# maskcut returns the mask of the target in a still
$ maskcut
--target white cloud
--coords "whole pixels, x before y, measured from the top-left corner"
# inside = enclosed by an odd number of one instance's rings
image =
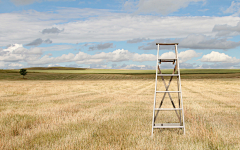
[[[104,69],[111,69],[109,66],[100,64],[90,64],[90,68]]]
[[[21,55],[26,54],[30,54],[41,55],[44,48],[38,47],[36,47],[28,49],[24,48],[22,44],[13,44],[11,45],[7,48],[2,50],[8,53],[8,55],[13,54],[23,54]]]
[[[231,6],[222,12],[225,13],[234,13],[232,14],[236,16],[239,15],[240,11],[240,2],[238,2],[232,1]]]
[[[113,62],[132,61],[140,62],[149,61],[154,61],[156,60],[156,56],[152,54],[141,54],[129,52],[128,50],[121,49],[117,49],[116,51],[110,52],[107,53],[103,52],[96,54],[92,55],[82,52],[81,51],[76,54],[68,53],[70,54],[63,54],[62,56],[56,57],[52,57],[48,55],[43,56],[43,57],[36,60],[26,61],[31,65],[39,65],[53,63],[71,62],[75,62],[78,64],[97,64],[107,62]]]
[[[45,51],[57,51],[70,50],[76,48],[72,45],[56,45],[52,46],[46,47],[41,47],[41,49],[43,49]]]
[[[199,67],[199,66],[194,63],[180,63],[179,66],[180,69],[193,69]]]
[[[187,51],[180,52],[178,55],[179,59],[179,63],[182,63],[192,59],[193,58],[201,56],[201,54],[199,53],[197,53],[193,50],[185,50]],[[172,51],[164,53],[158,58],[165,59],[172,59],[176,58],[175,52],[170,52]]]
[[[22,48],[24,46],[21,44],[13,44],[11,45],[10,45],[6,48],[8,49],[3,49],[3,51],[10,52],[12,53],[13,51],[19,48]]]
[[[107,66],[109,65],[103,64],[90,64],[90,68],[106,69],[126,69],[141,70],[151,70],[155,69],[155,66],[146,65],[142,65],[128,64],[130,65],[123,64],[119,66],[115,65],[117,64],[112,65],[112,67]]]
[[[10,0],[16,5],[27,5],[33,3],[34,1],[38,1],[36,0]]]
[[[15,52],[18,48],[19,49],[23,48],[21,44],[15,44],[11,45],[6,49],[1,50],[4,52],[0,57],[0,61],[9,62],[16,62],[24,60],[24,56],[20,54],[16,54]]]
[[[57,63],[57,61],[54,61],[57,59],[53,57],[49,57],[49,55],[46,55],[42,57],[43,58],[32,60],[27,60],[29,66],[30,65],[39,65],[48,64]]]
[[[202,34],[208,36],[213,36],[216,34],[212,32],[213,27],[218,24],[225,24],[234,26],[238,23],[240,18],[231,16],[221,17],[164,17],[145,15],[132,15],[121,13],[116,13],[105,10],[84,9],[72,8],[62,8],[53,12],[48,12],[26,11],[19,13],[8,13],[0,14],[0,18],[1,26],[0,30],[1,34],[0,41],[0,46],[4,46],[10,43],[18,43],[27,44],[38,38],[45,39],[51,39],[55,43],[70,43],[97,42],[120,41],[142,38],[156,39],[157,38],[182,38],[186,37],[190,34]],[[64,29],[64,31],[59,34],[42,34],[41,32],[45,29],[53,28]],[[67,21],[71,19],[71,23]]]
[[[192,34],[184,38],[177,38],[173,40],[169,39],[157,39],[151,42],[150,42],[146,45],[139,46],[138,48],[142,50],[150,50],[155,49],[157,48],[156,43],[179,43],[179,44],[178,48],[182,48],[201,49],[231,49],[240,46],[240,42],[229,41],[227,38],[212,38],[212,37],[201,34]],[[162,49],[167,49],[171,48],[170,46],[166,47],[162,46],[159,47]]]
[[[215,25],[213,29],[213,33],[214,32],[218,33],[215,35],[220,36],[235,36],[240,34],[240,22],[237,22],[239,23],[235,26],[231,26],[226,24],[220,25]]]
[[[29,62],[32,61],[36,61],[40,58],[44,51],[56,51],[73,49],[74,47],[71,45],[57,45],[49,47],[33,47],[29,49],[24,48],[22,44],[13,44],[7,47],[7,48],[2,50],[2,53],[0,50],[0,60],[5,61],[25,61]],[[64,54],[62,56],[57,59],[61,60],[65,57],[69,57],[68,55]],[[48,56],[50,55],[52,54],[48,54]]]
[[[159,58],[162,59],[175,59],[176,57],[175,53],[170,51],[170,52],[163,53]]]
[[[0,61],[7,62],[25,62],[38,59],[42,54],[43,49],[38,47],[36,47],[28,49],[24,48],[22,44],[13,44],[4,49],[0,52],[1,53],[0,57]]]
[[[160,13],[164,15],[166,15],[173,12],[177,11],[181,8],[185,8],[186,7],[192,2],[203,2],[206,0],[139,0],[137,6],[137,13],[150,13],[154,12],[156,13]],[[133,8],[136,3],[136,2],[132,0],[129,0],[125,2],[124,6],[126,10]]]
[[[196,69],[234,69],[239,68],[239,63],[221,63],[223,62],[220,63],[206,64],[205,63],[201,65],[200,64],[197,68],[196,66]]]
[[[24,65],[20,63],[16,62],[6,62],[0,61],[0,68],[3,69],[19,69],[24,67]]]
[[[84,60],[79,60],[75,62],[78,64],[97,64],[102,63],[105,61],[102,59],[88,59]]]
[[[0,61],[0,66],[1,68],[5,68],[5,64],[7,63]]]
[[[126,10],[130,10],[135,8],[137,4],[137,1],[131,0],[127,0],[124,4],[124,9]]]
[[[113,43],[105,43],[103,44],[102,43],[92,46],[89,47],[89,51],[100,50],[104,50],[109,48],[113,48]]]
[[[1,62],[0,60],[0,67],[6,69],[18,69],[23,68],[23,65],[20,63],[9,63]]]
[[[74,54],[70,53],[68,54],[63,54],[62,56],[58,57],[55,58],[55,61],[58,62],[68,62],[73,60],[75,56]]]
[[[190,35],[180,41],[179,47],[182,48],[202,49],[230,49],[235,48],[240,45],[240,42],[228,41],[225,37],[225,39],[212,38],[201,34],[202,35]]]
[[[64,29],[60,30],[58,28],[54,27],[50,28],[43,29],[41,33],[44,34],[58,34],[64,31]]]
[[[235,58],[237,57],[232,57],[225,54],[226,53],[221,53],[213,51],[209,54],[205,55],[203,55],[203,56],[200,60],[200,61],[205,62],[218,62],[233,63],[239,63],[240,61],[240,59]]]
[[[11,2],[12,2],[16,5],[26,5],[31,4],[35,2],[49,1],[76,1],[74,0],[11,0]]]
[[[210,9],[202,9],[200,10],[197,11],[205,12],[209,10]]]
[[[144,38],[134,38],[136,39],[128,40],[127,39],[127,43],[138,43],[149,40],[150,39]]]
[[[60,67],[62,65],[56,64],[49,64],[48,67]]]
[[[141,70],[151,70],[155,69],[155,66],[144,65],[140,65],[130,64],[131,65],[127,65],[123,67],[119,68],[120,69],[128,69]]]
[[[127,50],[121,49],[119,49],[112,52],[106,53],[104,53],[96,54],[95,57],[98,58],[106,58],[110,61],[115,62],[126,61],[130,60],[132,55],[134,54],[132,53]]]
[[[6,57],[0,56],[0,60],[2,61],[9,62],[19,62],[24,60],[24,57],[20,55],[13,55],[9,56],[4,56]]]
[[[201,53],[197,53],[193,50],[187,50],[179,53],[179,57],[180,61],[179,60],[180,63],[185,62],[192,59],[192,58],[201,56]]]
[[[146,61],[154,61],[156,59],[156,55],[150,54],[142,54],[134,53],[132,57],[132,60],[135,61],[141,62]]]
[[[33,41],[25,45],[28,46],[37,46],[43,43],[51,44],[53,42],[49,39],[43,40],[41,38],[37,38],[39,39],[36,39]]]
[[[22,67],[24,65],[17,63],[13,63],[9,64],[10,67],[14,67],[14,68],[18,67]]]
[[[130,60],[139,62],[148,61],[154,61],[156,58],[156,56],[152,54],[144,54],[132,53],[127,50],[121,49],[119,49],[112,52],[107,53],[103,52],[99,53],[100,54],[91,55],[85,54],[87,53],[80,52],[77,54],[74,60],[86,60],[88,64],[89,63],[97,63],[105,61],[110,62],[115,62],[128,61]]]

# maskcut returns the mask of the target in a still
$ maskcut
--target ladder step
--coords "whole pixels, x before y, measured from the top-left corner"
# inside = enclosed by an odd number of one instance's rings
[[[154,91],[157,93],[181,93],[181,91]]]
[[[160,110],[165,111],[166,109],[166,111],[170,110],[171,111],[178,110],[182,110],[182,108],[154,108],[154,110]]]
[[[156,124],[152,127],[155,128],[184,128],[184,126],[181,126],[180,123],[160,123]]]
[[[178,59],[158,59],[159,62],[174,62]]]
[[[179,76],[179,74],[157,74],[157,76]]]

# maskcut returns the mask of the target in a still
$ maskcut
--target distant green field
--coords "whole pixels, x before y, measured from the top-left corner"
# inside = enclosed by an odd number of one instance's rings
[[[128,70],[110,69],[88,69],[84,70],[28,70],[28,72],[51,73],[70,73],[87,74],[155,74],[155,70]],[[240,73],[240,69],[182,69],[180,70],[181,74],[225,74]],[[162,70],[163,73],[172,73],[172,70],[170,69],[166,70]]]
[[[129,70],[107,69],[89,69],[69,70],[68,68],[63,70],[59,70],[59,68],[56,69],[56,68],[48,70],[47,68],[43,68],[43,70],[35,70],[27,69],[28,74],[25,77],[25,79],[30,80],[115,80],[138,79],[136,80],[143,79],[155,79],[155,70]],[[206,79],[227,78],[240,78],[240,69],[181,69],[181,78],[184,79]],[[19,70],[0,70],[0,80],[23,80],[22,76],[19,74]],[[172,70],[164,70],[161,72],[169,74],[172,73]]]
[[[151,74],[155,73],[155,70],[127,70],[111,69],[88,69],[84,70],[28,70],[28,72],[33,72],[50,73],[70,73],[87,74]]]
[[[67,67],[32,67],[30,68],[26,68],[24,69],[31,70],[85,70],[89,68],[81,68]]]
[[[236,73],[240,73],[240,69],[182,69],[180,70],[181,74],[229,74]]]

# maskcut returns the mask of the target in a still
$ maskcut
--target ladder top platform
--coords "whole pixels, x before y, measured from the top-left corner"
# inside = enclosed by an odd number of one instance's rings
[[[156,45],[178,45],[178,43],[156,43]]]

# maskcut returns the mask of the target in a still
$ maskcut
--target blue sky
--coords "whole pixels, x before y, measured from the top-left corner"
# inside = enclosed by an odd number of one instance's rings
[[[47,67],[53,66],[95,68],[118,69],[155,69],[157,49],[156,42],[175,42],[179,43],[178,47],[180,63],[180,68],[187,68],[191,69],[204,68],[240,68],[240,5],[240,1],[222,0],[130,0],[79,0],[0,0],[0,69],[15,69],[27,67]],[[173,47],[161,47],[160,58],[174,58]],[[164,68],[173,67],[169,64],[164,64]]]

